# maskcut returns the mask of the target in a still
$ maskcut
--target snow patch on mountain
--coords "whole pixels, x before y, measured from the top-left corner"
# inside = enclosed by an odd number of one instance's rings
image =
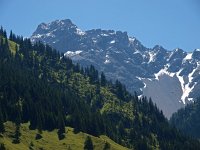
[[[85,35],[86,33],[80,29],[79,28],[75,29],[77,30],[77,34],[80,35]]]
[[[141,54],[141,52],[140,51],[136,49],[134,53],[132,54]]]
[[[104,64],[108,64],[112,62],[108,59],[107,58],[104,62]]]
[[[55,37],[55,35],[50,32],[51,33],[47,33],[46,36],[49,37]]]
[[[104,64],[108,64],[112,62],[109,60],[109,56],[110,55],[106,54],[106,61],[105,59]]]
[[[80,50],[76,50],[78,51],[67,51],[64,55],[64,56],[71,57],[78,55],[83,52]]]
[[[33,36],[34,41],[36,40],[34,39],[40,38],[44,35],[38,34]]]
[[[115,40],[113,40],[109,43],[114,44],[115,42]]]
[[[196,85],[198,83],[194,82],[194,83],[191,87],[191,84],[193,79],[193,75],[198,68],[199,67],[197,64],[197,68],[193,69],[194,70],[190,73],[189,74],[187,77],[188,77],[188,82],[185,82],[184,78],[182,78],[184,77],[179,75],[182,70],[181,70],[177,73],[177,77],[178,77],[181,84],[183,94],[182,95],[181,99],[185,105],[186,103],[186,99],[190,101],[191,101],[194,99],[189,97],[189,96],[192,91]]]
[[[196,49],[196,51],[200,51],[200,49]]]
[[[109,35],[104,33],[102,34],[100,35],[102,36],[109,36]]]
[[[186,60],[191,60],[192,58],[192,53],[188,53],[184,59],[183,58],[184,62]]]
[[[129,41],[132,43],[137,39],[130,37],[129,36]]]
[[[168,68],[166,66],[163,70],[162,68],[158,73],[154,74],[155,78],[155,79],[159,81],[162,76],[165,75],[166,75],[172,78],[177,77],[181,87],[182,91],[181,97],[180,99],[182,100],[183,104],[186,104],[186,100],[189,100],[190,101],[194,99],[190,98],[189,99],[189,95],[192,91],[196,84],[196,83],[192,86],[189,85],[193,82],[192,81],[193,77],[192,76],[196,70],[195,68],[188,76],[188,82],[185,82],[187,81],[183,78],[185,77],[180,75],[180,74],[182,71],[182,69],[177,72],[173,73],[167,71]]]
[[[175,73],[172,73],[167,71],[167,67],[165,67],[165,68],[160,70],[159,72],[154,74],[156,80],[159,80],[159,77],[165,74],[171,77],[174,77]]]
[[[153,52],[149,52],[149,58],[150,56],[148,63],[156,61],[155,60],[156,53]]]

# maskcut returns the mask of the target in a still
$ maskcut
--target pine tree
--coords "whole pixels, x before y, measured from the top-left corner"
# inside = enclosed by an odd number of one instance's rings
[[[16,128],[14,138],[13,143],[16,144],[20,143],[20,135],[21,137],[20,128],[20,124],[17,124],[16,122]]]
[[[101,90],[100,84],[99,81],[97,81],[96,86],[96,95],[99,95]]]
[[[10,33],[9,40],[13,40],[13,33],[11,29]]]
[[[84,144],[84,150],[93,150],[94,148],[92,140],[90,136],[87,136],[85,141]]]
[[[106,78],[104,73],[102,71],[101,76],[101,86],[105,86],[106,84]]]
[[[1,108],[0,110],[0,133],[3,133],[5,130],[3,122],[3,117],[1,112]]]
[[[59,121],[58,119],[59,123],[58,136],[59,140],[61,140],[65,138],[65,125],[64,120],[61,114],[59,116]]]
[[[5,146],[2,142],[0,145],[0,150],[6,150]]]
[[[103,150],[110,150],[110,145],[107,141],[104,146]]]
[[[1,25],[0,32],[0,36],[3,36],[3,27]]]
[[[3,32],[3,35],[6,39],[7,37],[7,33],[5,29]]]
[[[42,129],[38,129],[38,133],[36,134],[35,139],[38,140],[42,138]]]
[[[116,90],[116,94],[118,97],[119,98],[121,99],[119,100],[124,100],[124,93],[123,86],[119,80],[116,80],[115,85]]]

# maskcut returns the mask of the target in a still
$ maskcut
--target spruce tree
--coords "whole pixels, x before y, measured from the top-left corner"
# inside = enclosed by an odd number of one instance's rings
[[[110,150],[110,145],[107,141],[104,146],[103,150]]]
[[[9,40],[13,40],[13,33],[11,29],[10,33]]]
[[[105,86],[106,84],[106,78],[104,73],[102,71],[101,76],[101,86]]]
[[[6,150],[5,146],[2,142],[0,145],[0,150]]]
[[[7,37],[7,33],[5,29],[3,32],[3,35],[6,39]]]
[[[4,122],[3,119],[2,113],[1,112],[1,108],[0,110],[0,133],[3,133],[5,130],[3,122]]]
[[[16,122],[16,128],[14,138],[13,143],[16,144],[20,143],[20,135],[21,137],[20,128],[20,124],[17,124]]]
[[[85,141],[84,144],[84,150],[93,150],[94,148],[92,140],[90,136],[87,136]]]
[[[0,36],[3,36],[3,27],[1,25],[0,32]]]
[[[59,140],[61,140],[65,138],[65,123],[63,118],[61,114],[59,116],[59,121],[58,119],[59,123],[58,136]]]

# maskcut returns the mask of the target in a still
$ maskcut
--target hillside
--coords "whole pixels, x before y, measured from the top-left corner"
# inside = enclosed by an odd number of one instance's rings
[[[186,134],[199,138],[200,138],[200,105],[200,99],[198,98],[195,102],[186,106],[186,107],[179,110],[178,111],[178,112],[173,114],[170,120],[170,123],[175,126]]]
[[[67,139],[67,133],[66,126],[74,128],[74,134],[82,132],[98,137],[98,136],[105,135],[117,143],[129,148],[139,150],[151,150],[160,149],[164,150],[173,149],[196,149],[200,147],[200,143],[196,140],[185,136],[170,125],[163,114],[151,100],[144,97],[139,100],[136,93],[133,95],[128,92],[123,84],[117,80],[114,82],[108,81],[103,73],[99,73],[92,65],[84,68],[78,64],[74,65],[71,59],[65,57],[57,51],[49,46],[39,42],[32,44],[29,38],[28,40],[10,33],[9,40],[6,36],[5,31],[0,30],[0,53],[0,70],[1,74],[0,79],[0,132],[4,133],[6,128],[2,122],[13,121],[16,128],[13,139],[15,143],[21,143],[20,127],[25,123],[29,123],[29,129],[41,132],[57,130],[57,135],[60,141]],[[10,49],[13,42],[15,43],[15,49]]]
[[[1,134],[0,143],[4,143],[5,148],[11,150],[23,150],[32,149],[37,150],[41,149],[46,150],[55,149],[64,150],[68,149],[75,150],[81,150],[83,149],[85,140],[87,136],[90,136],[93,142],[94,148],[96,150],[102,150],[104,147],[106,142],[109,143],[110,147],[111,150],[129,150],[126,148],[121,146],[105,136],[96,137],[82,132],[75,134],[74,135],[73,128],[67,127],[65,127],[66,131],[65,135],[67,137],[63,140],[59,140],[57,134],[57,130],[54,130],[50,132],[48,131],[43,131],[41,135],[43,137],[40,139],[36,139],[36,135],[38,134],[38,130],[30,130],[29,128],[29,124],[27,123],[21,125],[20,129],[21,133],[20,140],[21,141],[19,144],[15,144],[11,141],[13,141],[13,134],[15,131],[15,126],[16,125],[11,122],[6,122],[5,125],[5,133]]]

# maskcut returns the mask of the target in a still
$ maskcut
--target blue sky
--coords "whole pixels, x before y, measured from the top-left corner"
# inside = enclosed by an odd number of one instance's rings
[[[0,0],[0,24],[8,31],[12,29],[14,33],[28,37],[33,33],[39,23],[44,22],[49,22],[58,19],[70,19],[80,28],[84,30],[96,28],[120,30],[128,32],[129,36],[134,36],[143,43],[146,47],[152,47],[157,44],[162,46],[169,50],[176,48],[181,48],[187,51],[191,51],[196,48],[200,48],[200,8],[200,0],[121,0]]]

